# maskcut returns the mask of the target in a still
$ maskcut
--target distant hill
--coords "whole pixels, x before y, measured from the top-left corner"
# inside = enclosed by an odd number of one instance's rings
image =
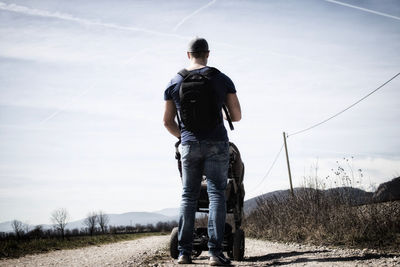
[[[179,208],[168,208],[153,212],[132,212],[120,214],[108,214],[110,218],[109,225],[113,226],[143,224],[141,225],[154,224],[161,221],[162,222],[178,220]],[[359,205],[371,202],[373,193],[356,188],[346,187],[340,187],[321,191],[327,194],[345,193],[350,195],[354,205]],[[244,212],[248,213],[257,207],[257,199],[262,198],[270,199],[271,198],[285,198],[290,196],[290,190],[277,190],[249,199],[244,202]],[[66,228],[69,229],[79,228],[85,227],[83,223],[84,219],[79,220],[68,223]],[[0,232],[9,232],[13,231],[10,221],[0,223]],[[316,190],[309,188],[295,188],[294,193],[304,190]],[[53,226],[50,225],[42,225],[45,230]],[[32,224],[30,228],[31,230],[34,226]],[[201,213],[196,215],[201,216]]]
[[[176,209],[165,209],[158,212],[165,213],[163,214],[152,212],[132,212],[120,214],[108,214],[110,220],[108,225],[115,226],[124,225],[122,226],[140,224],[144,225],[151,224],[155,224],[160,221],[165,222],[179,219],[176,213]],[[66,225],[66,229],[84,228],[85,226],[83,223],[84,219],[70,222]],[[0,232],[12,232],[11,221],[0,223]],[[47,224],[42,225],[44,229],[49,229],[53,225]],[[35,226],[30,224],[29,228],[31,229]],[[172,215],[170,216],[164,214],[166,214]]]
[[[169,216],[157,213],[151,212],[127,212],[129,213],[117,214],[107,214],[110,219],[108,225],[115,226],[124,225],[122,226],[130,225],[134,226],[136,224],[146,225],[147,224],[154,224],[161,221],[164,222],[168,221],[177,220],[177,216]],[[79,228],[85,227],[84,223],[84,219],[68,223],[66,228],[69,229]]]
[[[325,190],[318,190],[327,195],[338,194],[344,194],[348,195],[352,202],[351,205],[360,205],[372,202],[373,193],[362,190],[357,188],[347,187],[336,187],[338,188],[333,188]],[[279,190],[271,192],[249,199],[244,202],[244,212],[247,213],[251,212],[253,209],[257,208],[257,199],[269,199],[276,198],[280,199],[290,197],[290,190]],[[305,190],[317,190],[310,188],[294,188],[294,194],[298,193]]]
[[[164,209],[157,211],[152,212],[155,213],[163,215],[170,217],[178,218],[179,214],[179,208],[168,208]]]
[[[289,190],[276,190],[278,191],[269,192],[262,195],[257,196],[247,200],[244,203],[244,212],[247,213],[251,212],[253,209],[257,208],[257,200],[262,198],[267,199],[273,198],[274,196],[278,197],[282,196],[286,196],[290,193]]]
[[[376,202],[382,202],[400,200],[400,177],[396,177],[398,178],[395,178],[390,181],[380,184],[373,196],[373,201]]]

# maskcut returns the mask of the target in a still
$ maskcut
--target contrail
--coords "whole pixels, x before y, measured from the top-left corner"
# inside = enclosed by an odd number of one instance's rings
[[[77,96],[72,99],[71,101],[66,104],[61,108],[54,112],[50,115],[44,119],[40,122],[39,121],[39,125],[42,125],[48,121],[52,119],[60,113],[67,109],[69,106],[71,104],[78,99],[84,95],[90,90],[91,90],[93,86],[90,86],[89,88],[82,92]]]
[[[43,125],[44,124],[66,110],[72,103],[88,93],[90,90],[94,89],[95,85],[95,83],[94,83],[82,92],[74,97],[62,107],[57,110],[50,115],[48,116],[40,122],[39,121],[39,125]],[[152,49],[157,46],[153,46],[151,47],[147,47],[143,49],[140,50],[120,65],[127,65],[138,56]],[[122,90],[118,90],[115,94],[119,94]]]
[[[44,10],[36,9],[14,4],[7,4],[0,1],[0,10],[4,10],[28,15],[52,18],[75,22],[81,24],[88,25],[92,25],[115,29],[120,30],[124,30],[138,32],[142,32],[156,35],[161,36],[174,37],[186,40],[190,40],[193,36],[185,36],[172,33],[167,33],[156,31],[151,30],[143,28],[123,26],[112,23],[105,23],[86,19],[73,16],[69,14],[57,12],[51,12]],[[185,21],[199,12],[204,9],[210,6],[216,2],[216,0],[214,0],[198,9],[183,19],[173,28],[176,29],[182,25]],[[278,56],[282,56],[292,58],[299,60],[316,62],[321,64],[321,62],[316,61],[288,54],[284,54],[270,51],[269,54],[273,54]],[[217,44],[237,49],[243,49],[242,47],[238,47],[230,43],[224,42],[213,42]]]
[[[215,0],[212,1],[196,10],[187,16],[182,19],[173,29],[174,32],[187,20],[194,16],[203,10],[214,4],[217,1]]]
[[[3,10],[27,15],[58,19],[62,20],[75,22],[80,24],[98,26],[102,27],[128,31],[138,32],[142,32],[148,34],[177,38],[188,40],[191,38],[182,35],[160,32],[143,28],[134,27],[117,25],[118,24],[99,22],[73,16],[69,14],[57,12],[51,12],[47,11],[14,4],[7,4],[3,2],[0,2],[0,10]],[[82,92],[75,97],[61,108],[51,114],[41,121],[40,120],[39,125],[43,125],[44,124],[55,117],[59,114],[67,109],[70,104],[80,98],[91,90],[93,86],[90,86],[88,89]],[[138,54],[144,52],[140,50]]]
[[[190,37],[183,36],[177,34],[167,33],[151,30],[144,28],[125,26],[120,25],[111,23],[105,23],[77,17],[69,14],[57,12],[51,12],[44,10],[39,9],[31,8],[24,6],[13,4],[7,4],[3,2],[0,2],[0,10],[4,10],[28,15],[59,19],[62,20],[70,21],[86,25],[92,25],[121,30],[137,32],[141,32],[149,34],[161,36],[174,37],[182,39],[190,39]]]
[[[398,20],[400,20],[400,17],[395,16],[388,14],[376,11],[369,9],[364,8],[357,6],[352,5],[345,3],[333,0],[323,0],[325,1],[333,3],[344,6],[360,10],[371,13],[379,15],[390,18]]]
[[[69,14],[57,12],[51,12],[44,10],[13,4],[7,4],[0,1],[0,10],[3,10],[27,15],[51,18],[74,22],[85,25],[91,25],[120,30],[139,32],[161,36],[173,37],[181,39],[189,40],[191,37],[184,36],[172,33],[166,33],[143,28],[124,26],[112,23],[105,23],[77,17]],[[75,97],[61,108],[45,118],[38,124],[42,125],[55,117],[60,113],[67,109],[70,104],[89,92],[93,88],[89,88]],[[184,22],[206,8],[214,4],[217,0],[213,0],[190,14],[180,21],[174,28],[174,30],[178,29]],[[314,62],[321,64],[324,63],[313,60],[292,55],[279,53],[270,51],[268,54],[273,54],[278,56],[282,56],[292,58],[303,61]],[[139,54],[146,52],[150,48],[145,48],[123,63],[128,64]],[[229,43],[221,42],[214,42],[217,44],[238,49],[244,49],[241,47],[237,47]]]

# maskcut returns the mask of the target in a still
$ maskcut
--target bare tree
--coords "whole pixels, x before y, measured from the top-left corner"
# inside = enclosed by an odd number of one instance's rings
[[[98,217],[96,212],[90,212],[87,216],[84,221],[84,223],[88,228],[90,235],[94,235],[93,234],[95,230],[96,225],[98,221]]]
[[[23,223],[24,227],[24,232],[26,233],[30,232],[31,228],[29,224],[30,223],[25,222],[27,223]]]
[[[45,232],[44,233],[43,226],[41,225],[37,225],[28,233],[30,237],[32,237],[36,239],[38,239],[44,236]]]
[[[17,238],[19,239],[21,235],[25,234],[24,233],[24,225],[21,221],[17,220],[13,220],[11,223],[11,225],[15,233]]]
[[[69,215],[66,209],[64,208],[59,208],[61,209],[54,210],[51,214],[51,220],[53,223],[55,228],[60,232],[63,239],[64,239],[65,228],[67,224],[69,219]]]
[[[103,234],[105,233],[107,227],[107,223],[108,225],[110,219],[109,216],[102,211],[99,211],[97,215],[98,217],[98,223],[100,227]]]

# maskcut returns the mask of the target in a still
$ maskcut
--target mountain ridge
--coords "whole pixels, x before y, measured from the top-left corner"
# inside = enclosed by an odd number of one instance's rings
[[[178,220],[179,212],[179,208],[167,208],[151,212],[129,212],[118,214],[111,213],[107,214],[110,218],[108,225],[115,226],[125,226],[139,224],[144,225],[151,224],[155,224],[158,222],[164,222]],[[329,194],[340,191],[347,190],[355,199],[355,203],[359,205],[371,201],[373,193],[365,191],[361,189],[349,187],[337,187],[319,191]],[[290,190],[277,190],[260,195],[244,201],[244,212],[248,213],[257,207],[257,200],[261,198],[286,197],[290,196]],[[85,227],[84,222],[85,218],[84,218],[67,223],[66,229],[73,229],[77,228],[80,229]],[[12,232],[11,221],[0,222],[0,232]],[[300,188],[302,187],[293,189],[295,193],[301,190],[316,190],[309,188]],[[43,228],[48,229],[53,227],[52,224],[40,224]],[[36,225],[29,225],[29,229],[31,229]]]
[[[110,216],[108,225],[113,226],[118,226],[122,225],[125,226],[130,225],[134,226],[137,224],[145,225],[150,224],[155,224],[158,222],[164,222],[176,220],[178,219],[178,215],[174,216],[171,211],[173,208],[168,209],[164,209],[169,211],[161,210],[157,212],[164,212],[172,214],[171,217],[160,213],[154,212],[129,212],[118,214],[111,213],[106,215]],[[79,228],[77,229],[85,228],[84,222],[85,218],[69,222],[66,226],[66,229],[72,229]],[[13,230],[11,225],[12,221],[6,221],[1,223],[0,224],[0,232],[12,232]],[[39,224],[45,229],[49,229],[54,226],[51,224]],[[31,229],[37,225],[28,225],[29,229]]]

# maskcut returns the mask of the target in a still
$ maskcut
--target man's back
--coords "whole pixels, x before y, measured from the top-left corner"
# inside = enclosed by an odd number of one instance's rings
[[[234,85],[230,78],[221,72],[219,72],[214,76],[210,80],[215,91],[216,96],[217,108],[220,111],[218,115],[220,124],[219,122],[215,128],[203,131],[199,131],[195,132],[187,130],[183,122],[180,122],[181,136],[182,145],[190,141],[199,141],[203,140],[218,141],[228,141],[228,137],[227,132],[224,126],[222,116],[222,105],[226,102],[227,94],[235,94],[236,90]],[[173,101],[178,113],[181,109],[181,101],[179,92],[182,82],[184,78],[178,73],[170,82],[167,87],[164,93],[164,98],[166,101],[171,100]],[[202,68],[189,71],[192,73],[204,73],[211,68],[207,66]]]

